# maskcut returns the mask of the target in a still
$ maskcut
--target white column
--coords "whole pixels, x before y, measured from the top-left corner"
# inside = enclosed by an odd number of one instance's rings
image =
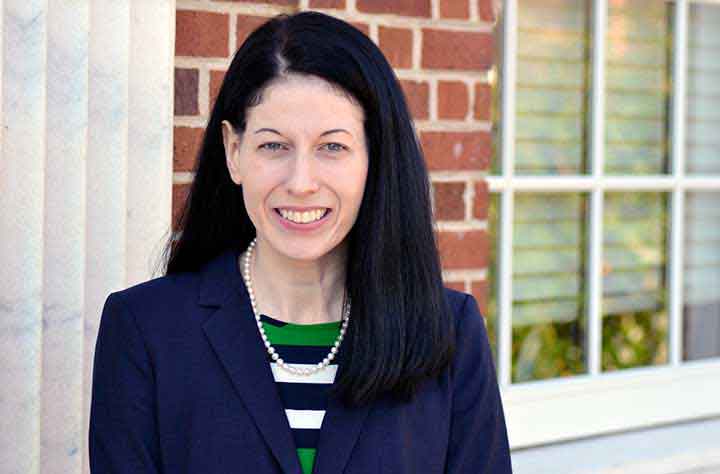
[[[172,130],[175,1],[171,0],[144,1],[0,0],[0,302],[0,473],[88,473],[87,445],[92,363],[101,309],[108,293],[157,276],[152,273],[171,223]]]
[[[43,290],[45,211],[46,150],[47,10],[43,0],[4,0],[2,15],[2,123],[2,149],[0,165],[0,352],[2,359],[0,374],[0,388],[2,400],[0,404],[0,472],[39,473],[42,368],[44,294]]]
[[[39,164],[44,171],[45,190],[42,207],[38,207],[42,221],[42,231],[36,235],[42,241],[41,268],[42,291],[40,297],[42,308],[41,344],[31,348],[43,357],[37,395],[40,405],[38,433],[40,445],[31,447],[37,456],[32,461],[42,473],[81,472],[83,437],[82,401],[85,395],[83,379],[84,353],[84,314],[85,230],[88,224],[85,214],[86,194],[85,190],[87,157],[86,148],[88,121],[88,6],[86,2],[50,0],[41,3],[43,11],[38,13],[46,22],[47,36],[43,40],[46,56],[44,65],[46,81],[45,103],[39,103],[46,111],[44,121],[26,123],[45,137],[46,142]],[[21,461],[24,448],[2,457],[12,466]],[[8,381],[14,386],[25,383],[22,378]],[[5,156],[13,161],[18,157]]]

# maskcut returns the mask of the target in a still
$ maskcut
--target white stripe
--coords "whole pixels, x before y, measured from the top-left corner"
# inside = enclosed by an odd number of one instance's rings
[[[280,367],[277,363],[271,362],[270,364],[275,382],[296,383],[305,383],[328,384],[333,384],[337,370],[337,364],[333,364],[329,365],[324,369],[311,375],[296,375],[289,372]],[[299,368],[312,368],[316,365],[310,364],[290,364],[291,366]]]
[[[325,410],[297,410],[287,409],[285,410],[291,429],[320,429],[324,418]]]

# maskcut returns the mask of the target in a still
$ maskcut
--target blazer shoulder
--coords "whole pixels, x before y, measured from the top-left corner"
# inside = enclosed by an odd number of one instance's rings
[[[146,312],[154,310],[165,312],[175,304],[181,301],[186,297],[194,297],[198,278],[196,273],[187,272],[156,277],[113,292],[111,293],[122,300],[125,306],[135,313]]]
[[[474,296],[468,293],[450,288],[445,286],[444,291],[445,297],[456,319],[461,318],[465,313],[478,311],[478,304]]]
[[[445,290],[447,299],[454,317],[455,337],[458,351],[456,357],[469,357],[474,358],[480,356],[480,360],[488,354],[480,354],[489,351],[489,342],[485,319],[481,313],[476,298],[471,294],[456,290],[451,289],[446,287]]]

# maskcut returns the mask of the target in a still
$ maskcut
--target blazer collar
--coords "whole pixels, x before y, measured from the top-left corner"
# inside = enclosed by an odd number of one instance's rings
[[[290,427],[281,402],[255,321],[247,290],[238,265],[241,249],[231,247],[202,267],[197,301],[200,306],[217,306],[218,308],[203,325],[203,329],[216,354],[230,377],[234,387],[242,399],[284,473],[302,473]],[[343,471],[369,411],[367,406],[360,408],[348,408],[337,399],[330,397],[319,436],[313,474],[334,474]],[[340,364],[336,377],[340,375],[342,368]]]

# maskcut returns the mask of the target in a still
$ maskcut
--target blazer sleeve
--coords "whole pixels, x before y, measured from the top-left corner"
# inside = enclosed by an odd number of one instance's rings
[[[113,292],[107,298],[103,307],[95,349],[92,376],[92,391],[89,430],[89,453],[90,471],[94,474],[160,474],[160,452],[156,426],[156,405],[154,395],[154,372],[149,355],[133,315],[123,301],[119,292]]]
[[[484,322],[475,299],[472,295],[467,295],[459,315],[457,326],[457,349],[453,369],[453,388],[449,446],[446,467],[446,474],[501,474],[512,473],[510,452],[503,408],[492,355]]]

